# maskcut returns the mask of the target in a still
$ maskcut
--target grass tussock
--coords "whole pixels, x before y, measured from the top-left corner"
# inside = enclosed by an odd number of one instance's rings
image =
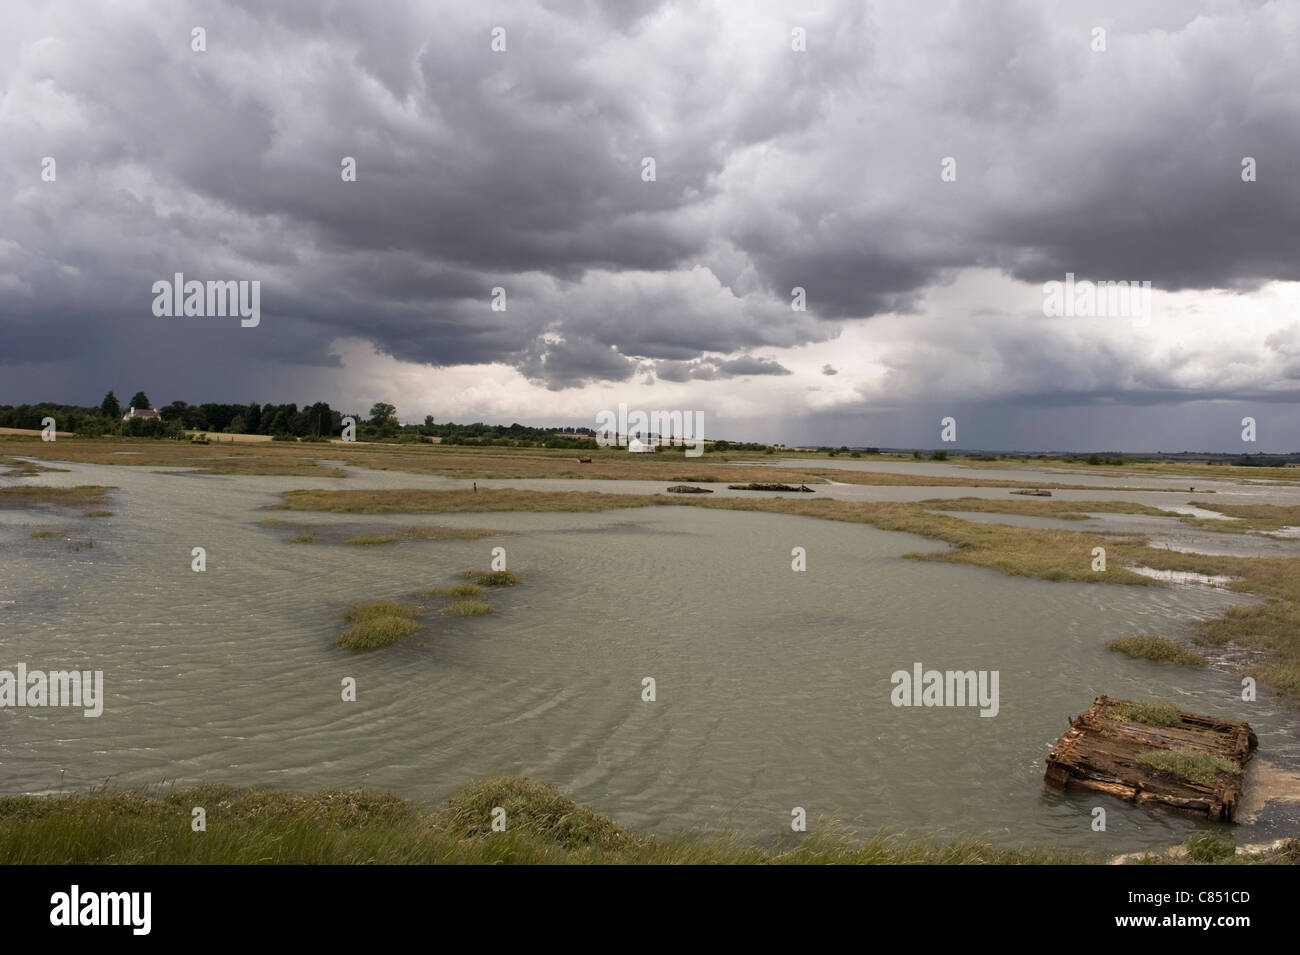
[[[31,532],[30,537],[33,539],[49,539],[62,537],[67,532],[61,529],[59,530],[41,530]]]
[[[471,598],[481,596],[485,591],[484,587],[474,584],[461,584],[450,587],[437,587],[429,588],[421,592],[421,596],[436,597]]]
[[[446,612],[456,616],[467,617],[486,615],[492,613],[492,607],[484,601],[464,599],[452,602],[445,608]]]
[[[509,587],[518,585],[521,581],[520,575],[512,571],[506,570],[499,571],[465,571],[464,576],[473,580],[479,585],[485,587]]]
[[[1108,709],[1109,717],[1118,722],[1136,722],[1150,725],[1169,726],[1179,726],[1182,721],[1178,707],[1172,703],[1158,702],[1121,704]]]
[[[1204,666],[1208,661],[1204,655],[1165,638],[1148,635],[1139,635],[1131,637],[1113,639],[1106,645],[1109,650],[1122,653],[1131,658],[1170,663],[1181,666]]]
[[[367,651],[389,646],[402,637],[407,636],[418,631],[421,627],[416,621],[400,616],[386,616],[369,619],[352,626],[341,634],[335,641],[336,646],[356,651]]]
[[[420,610],[416,606],[389,601],[379,601],[373,603],[353,606],[345,612],[345,621],[350,624],[362,623],[370,620],[393,616],[410,618],[416,616]]]
[[[417,632],[421,627],[414,618],[419,612],[419,607],[388,601],[381,601],[369,604],[352,606],[345,614],[345,621],[352,626],[341,634],[335,641],[335,645],[355,651],[367,651],[391,645],[402,637]]]
[[[314,543],[316,539],[315,535],[310,533],[299,533],[291,535],[287,539],[287,543]]]
[[[105,510],[92,510],[84,513],[82,517],[89,518],[103,518],[112,516],[112,512]]]
[[[1212,784],[1220,774],[1239,775],[1243,769],[1231,760],[1218,754],[1192,750],[1152,749],[1138,756],[1139,761],[1156,769],[1167,772],[1185,779],[1206,784]]]

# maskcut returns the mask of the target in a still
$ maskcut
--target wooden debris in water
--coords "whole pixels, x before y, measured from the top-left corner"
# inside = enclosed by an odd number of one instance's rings
[[[1010,491],[1011,494],[1034,496],[1052,496],[1052,492],[1050,490],[1042,489],[1018,489]]]
[[[1099,696],[1088,711],[1070,721],[1071,728],[1060,738],[1046,760],[1045,783],[1060,790],[1077,787],[1104,792],[1129,801],[1157,804],[1212,820],[1231,820],[1242,793],[1244,770],[1258,743],[1250,724],[1183,712],[1168,705],[1168,722],[1140,719],[1153,711],[1165,715],[1159,706]],[[1194,779],[1173,768],[1159,768],[1151,763],[1198,767]]]
[[[802,484],[798,486],[776,483],[750,483],[748,484],[734,484],[728,485],[728,489],[739,490],[771,491],[782,492],[795,492],[814,493],[812,489]]]
[[[668,493],[696,494],[701,493],[713,493],[712,489],[703,488],[684,484],[670,486],[666,489]]]

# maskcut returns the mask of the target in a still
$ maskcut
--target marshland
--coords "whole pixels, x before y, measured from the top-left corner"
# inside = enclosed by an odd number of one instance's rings
[[[1066,722],[1097,694],[1176,702],[1179,708],[1248,720],[1261,738],[1252,803],[1236,826],[1210,826],[1218,839],[1261,844],[1296,833],[1300,714],[1296,710],[1300,543],[1283,536],[1300,505],[1300,487],[1205,480],[1191,493],[1168,474],[1148,483],[1133,475],[1015,468],[1013,478],[960,462],[765,460],[763,456],[637,461],[598,451],[596,477],[562,478],[572,454],[261,446],[232,470],[226,448],[64,441],[8,444],[11,459],[55,469],[17,468],[0,486],[0,622],[11,659],[104,670],[107,702],[99,721],[55,711],[12,711],[0,754],[4,794],[156,793],[210,785],[308,795],[326,790],[381,790],[419,816],[488,777],[543,781],[664,851],[689,834],[780,856],[801,842],[788,826],[792,807],[805,807],[812,830],[846,840],[842,852],[873,846],[984,846],[986,851],[1092,855],[1165,851],[1207,825],[1115,801],[1105,835],[1088,829],[1088,799],[1043,790],[1043,758]],[[1002,704],[995,720],[961,709],[894,709],[888,675],[918,659],[944,667],[1001,670]],[[814,495],[727,491],[727,480],[759,470],[814,487]],[[1133,568],[1196,572],[1231,579],[1225,586],[1170,585]],[[715,495],[664,495],[685,468],[710,479]],[[1058,487],[1052,500],[1012,498],[1007,487],[1028,478]],[[1241,554],[1206,554],[1172,545],[1211,537],[1234,543]],[[495,548],[505,548],[508,572],[487,571]],[[1257,678],[1256,702],[1242,702],[1242,676]],[[1105,547],[1109,569],[1093,570],[1093,547]],[[191,548],[205,548],[205,572],[191,569]],[[807,552],[807,572],[792,572],[795,547]],[[356,681],[356,702],[341,699],[345,678]],[[655,680],[654,703],[641,698],[645,677]],[[1229,521],[1196,516],[1210,506]]]
[[[806,809],[810,829],[850,852],[971,849],[969,861],[1163,851],[1208,828],[1217,839],[1260,845],[1297,833],[1300,543],[1286,535],[1300,509],[1300,486],[1220,469],[1193,482],[1167,468],[1150,474],[1008,462],[1002,473],[985,462],[743,455],[629,457],[603,448],[588,466],[561,452],[426,447],[261,445],[232,457],[231,448],[152,441],[11,441],[3,449],[18,466],[0,480],[0,626],[8,662],[104,670],[106,703],[99,720],[64,711],[12,710],[0,750],[0,789],[6,796],[105,793],[110,801],[206,786],[254,790],[289,807],[327,790],[369,790],[399,798],[409,825],[486,779],[537,779],[603,816],[651,855],[699,838],[777,859],[807,838],[789,827],[793,807]],[[1043,759],[1062,729],[1100,693],[1249,721],[1260,737],[1244,812],[1234,826],[1211,826],[1113,800],[1105,834],[1090,830],[1089,797],[1044,791]],[[899,710],[890,704],[890,674],[913,664],[1001,672],[997,718],[962,709]],[[0,809],[0,837],[14,854],[14,827],[55,826],[22,802]],[[769,479],[810,486],[812,495],[729,491],[726,483]],[[1216,586],[1164,582],[1139,571],[1188,572],[1227,581]],[[689,476],[714,495],[667,495],[666,484]],[[1051,500],[1010,496],[1025,483],[1055,489]],[[506,574],[490,571],[496,547],[505,549]],[[1241,700],[1245,676],[1259,684],[1255,701]],[[192,570],[192,548],[205,548],[205,571]],[[791,570],[794,548],[805,550],[807,571]],[[1094,548],[1106,549],[1106,570],[1094,570]],[[339,692],[345,679],[356,681],[354,702]]]

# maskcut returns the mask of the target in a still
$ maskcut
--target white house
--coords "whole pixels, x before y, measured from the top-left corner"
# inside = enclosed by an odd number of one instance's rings
[[[138,409],[132,406],[127,413],[122,416],[122,421],[129,421],[135,419],[147,419],[152,420],[160,418],[160,414],[152,408]]]

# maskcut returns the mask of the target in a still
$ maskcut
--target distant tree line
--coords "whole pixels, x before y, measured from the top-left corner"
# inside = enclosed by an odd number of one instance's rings
[[[130,407],[138,410],[154,408],[145,392],[137,392],[124,407],[111,390],[98,407],[46,403],[0,406],[0,427],[40,430],[43,418],[54,417],[57,429],[89,437],[113,435],[183,439],[187,430],[217,434],[256,434],[284,440],[325,440],[342,436],[345,417],[354,419],[356,439],[362,441],[419,442],[434,436],[451,445],[539,447],[574,449],[596,449],[595,430],[588,428],[532,428],[517,423],[510,425],[436,423],[430,414],[421,425],[401,425],[397,418],[395,405],[377,401],[366,415],[336,410],[322,400],[309,405],[258,403],[239,404],[217,403],[191,404],[180,399],[155,409],[160,417],[121,420]]]
[[[420,435],[439,438],[443,445],[480,446],[536,447],[583,450],[598,448],[593,428],[534,428],[515,423],[509,426],[482,423],[462,424],[451,422],[436,424],[430,415],[419,429]]]
[[[111,390],[97,408],[48,403],[0,407],[0,427],[40,430],[42,418],[54,417],[57,429],[89,437],[108,435],[185,439],[187,431],[220,434],[265,435],[278,440],[326,440],[343,436],[344,418],[353,418],[356,440],[414,444],[434,437],[449,446],[529,447],[580,450],[598,449],[595,430],[587,427],[531,427],[516,423],[507,426],[475,423],[435,422],[431,414],[420,424],[401,425],[391,402],[375,402],[368,415],[338,411],[322,400],[306,406],[250,402],[246,404],[212,403],[191,404],[179,399],[156,409],[144,392],[136,392],[124,407]],[[706,452],[747,451],[773,452],[767,444],[718,440],[704,446]],[[159,417],[122,419],[129,408],[157,410]]]

